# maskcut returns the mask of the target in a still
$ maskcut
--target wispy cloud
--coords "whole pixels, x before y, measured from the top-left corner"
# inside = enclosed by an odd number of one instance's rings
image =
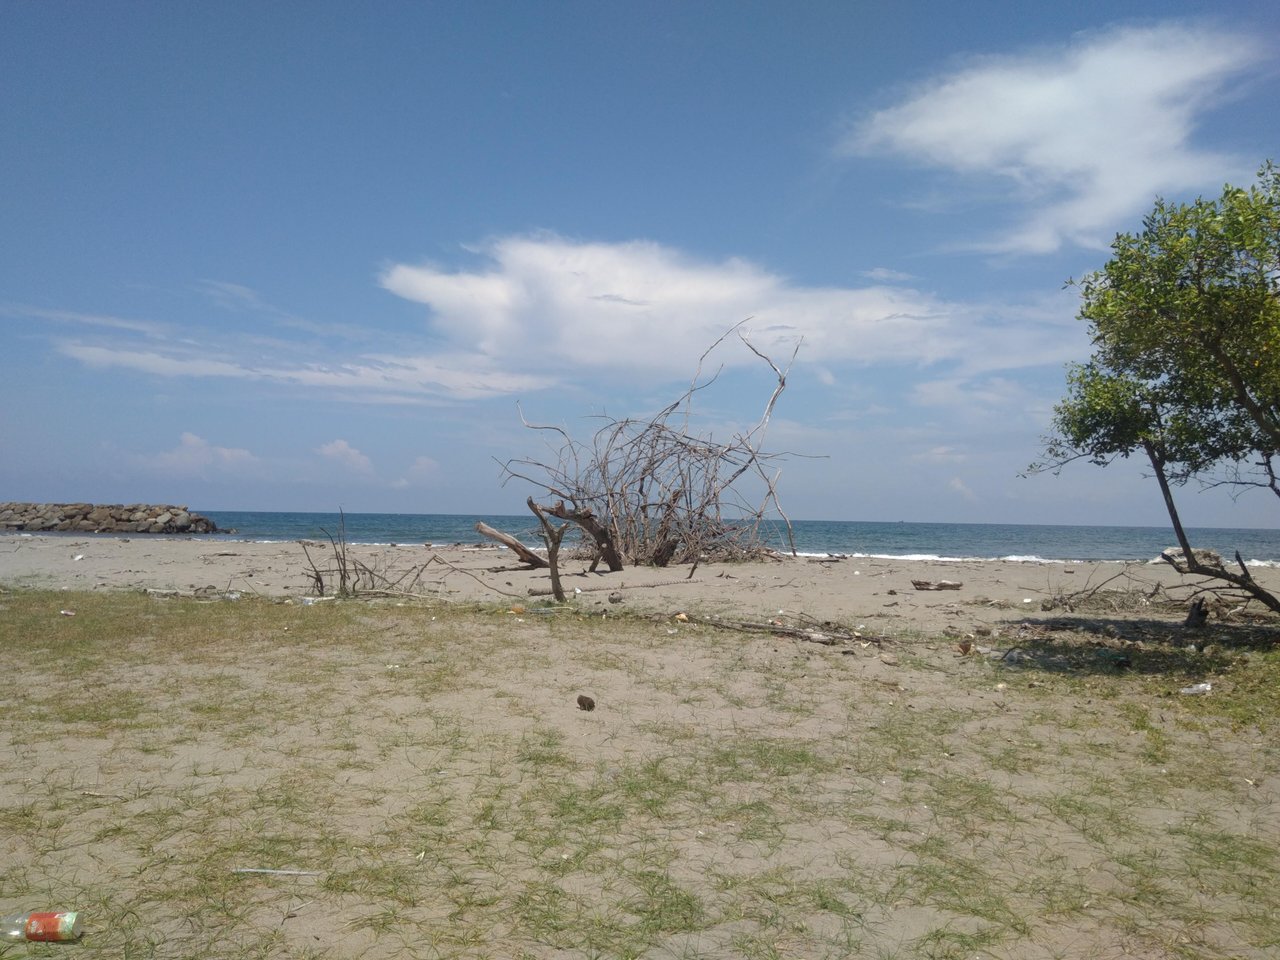
[[[433,458],[426,456],[418,456],[410,466],[404,476],[398,478],[390,484],[394,489],[404,489],[417,486],[424,486],[437,480],[440,475],[440,463]]]
[[[372,355],[347,363],[292,365],[254,365],[242,360],[209,358],[176,348],[167,351],[138,349],[132,346],[103,346],[68,341],[59,345],[60,352],[93,367],[119,368],[168,377],[224,378],[278,383],[295,386],[332,389],[362,394],[358,399],[397,402],[409,397],[432,397],[465,400],[495,396],[521,390],[538,390],[553,382],[537,375],[522,375],[500,370],[481,357],[446,354],[432,357]]]
[[[950,479],[947,484],[948,489],[958,494],[967,501],[972,502],[977,502],[979,498],[965,482],[962,478],[955,476]]]
[[[235,363],[157,351],[106,347],[71,341],[59,344],[59,350],[65,355],[81,361],[87,366],[99,368],[119,367],[161,376],[256,378],[256,372]]]
[[[287,315],[264,302],[255,290],[243,285],[224,281],[206,279],[196,282],[196,288],[220,306],[232,310],[251,310],[257,312],[277,313]]]
[[[55,310],[17,304],[0,304],[0,317],[7,317],[15,319],[30,319],[58,323],[93,327],[138,333],[151,337],[160,337],[168,333],[170,328],[163,324],[102,314],[97,314],[63,310]]]
[[[1148,206],[1156,193],[1217,188],[1225,175],[1248,171],[1260,158],[1237,159],[1192,145],[1196,120],[1226,94],[1229,80],[1251,71],[1266,56],[1262,45],[1251,37],[1190,23],[1175,22],[1086,33],[1064,47],[1036,49],[1016,56],[989,57],[929,80],[899,103],[868,116],[842,139],[837,149],[845,155],[893,154],[961,174],[993,177],[1005,183],[1010,200],[1033,207],[1020,224],[1002,236],[975,245],[993,252],[1051,253],[1065,243],[1101,246],[1121,221]]]
[[[912,455],[911,459],[915,461],[934,464],[955,463],[965,462],[969,459],[969,455],[951,445],[938,445],[926,450]]]
[[[911,395],[914,403],[921,406],[945,408],[966,413],[979,419],[988,418],[995,410],[1020,410],[1029,402],[1030,394],[1023,386],[1006,378],[991,377],[972,380],[957,377],[938,380],[923,381],[915,385]]]
[[[194,287],[218,307],[229,312],[250,314],[267,320],[271,325],[301,331],[317,337],[330,337],[350,340],[363,338],[367,332],[357,324],[318,323],[298,316],[267,301],[255,290],[244,285],[227,281],[205,279],[197,282]]]
[[[863,272],[862,276],[879,283],[906,283],[916,278],[911,274],[884,267],[876,267]]]
[[[1078,344],[1062,335],[1072,312],[1063,302],[993,305],[948,301],[899,282],[850,286],[805,286],[746,260],[699,261],[672,247],[649,242],[580,242],[545,233],[498,238],[472,252],[485,259],[465,270],[429,265],[392,265],[381,278],[385,289],[428,308],[416,345],[401,332],[378,334],[376,324],[367,327],[365,349],[360,355],[308,337],[226,337],[188,325],[181,337],[131,336],[131,328],[63,339],[56,349],[89,367],[137,372],[157,377],[223,379],[329,392],[355,402],[390,404],[464,402],[594,383],[648,386],[687,378],[701,353],[733,324],[749,317],[745,328],[754,346],[783,362],[801,340],[800,366],[812,365],[813,379],[831,389],[847,384],[853,371],[879,365],[928,370],[932,376],[969,376],[1066,360]],[[254,292],[230,283],[209,284],[209,292],[252,310],[261,302]],[[757,365],[748,350],[730,350],[715,358],[715,364]]]

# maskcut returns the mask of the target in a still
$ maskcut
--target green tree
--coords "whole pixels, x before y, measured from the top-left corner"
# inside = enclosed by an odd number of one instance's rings
[[[1248,190],[1227,185],[1220,197],[1184,205],[1158,200],[1139,233],[1118,235],[1112,245],[1112,258],[1102,269],[1075,282],[1083,298],[1079,316],[1090,324],[1094,353],[1089,362],[1069,368],[1067,397],[1055,408],[1054,435],[1046,440],[1046,466],[1055,468],[1082,457],[1102,466],[1140,452],[1147,457],[1161,490],[1187,570],[1231,582],[1280,612],[1280,601],[1256,584],[1237,552],[1238,573],[1198,556],[1191,548],[1177,512],[1171,488],[1196,477],[1204,483],[1263,487],[1280,497],[1275,458],[1280,448],[1280,169],[1268,161]]]

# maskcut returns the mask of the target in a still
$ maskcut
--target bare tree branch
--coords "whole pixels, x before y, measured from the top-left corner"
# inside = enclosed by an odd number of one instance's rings
[[[657,565],[695,562],[705,556],[728,560],[767,553],[774,521],[784,530],[792,553],[796,552],[790,521],[781,507],[777,491],[781,455],[765,452],[762,443],[800,345],[798,341],[784,369],[748,340],[743,320],[726,331],[701,355],[689,386],[681,396],[649,418],[597,417],[602,423],[588,442],[576,441],[564,427],[531,423],[519,412],[523,426],[547,434],[550,458],[522,457],[503,462],[504,482],[516,479],[530,484],[557,502],[539,506],[540,512],[576,523],[589,537],[597,555],[616,571],[625,563]],[[776,381],[760,418],[751,427],[722,442],[693,431],[693,399],[717,381],[722,368],[708,378],[702,374],[710,355],[733,337],[771,369]],[[747,477],[761,493],[749,500],[741,487]]]

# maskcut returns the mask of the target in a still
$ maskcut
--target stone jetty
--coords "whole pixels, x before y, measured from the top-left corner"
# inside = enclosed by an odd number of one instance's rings
[[[215,523],[183,506],[135,504],[125,505],[99,505],[84,503],[38,503],[0,502],[0,532],[12,531],[44,532],[170,534],[198,534],[218,532]]]

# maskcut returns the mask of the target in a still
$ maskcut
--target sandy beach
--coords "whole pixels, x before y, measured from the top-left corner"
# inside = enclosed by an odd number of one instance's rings
[[[565,589],[580,607],[667,613],[679,611],[750,617],[776,615],[780,610],[824,621],[865,624],[868,630],[938,632],[950,627],[970,629],[1061,606],[1051,601],[1097,588],[1134,594],[1184,592],[1197,578],[1184,578],[1165,563],[1041,563],[994,561],[929,561],[863,557],[790,557],[751,563],[716,563],[666,568],[630,568],[616,573],[588,572],[585,561],[567,560],[562,565]],[[315,596],[311,566],[327,569],[326,593],[337,587],[332,546],[313,542],[247,542],[194,538],[19,535],[0,536],[0,584],[88,591],[145,590],[214,596],[254,594],[276,598]],[[347,556],[377,574],[380,584],[408,593],[461,602],[529,603],[547,597],[551,586],[546,570],[526,570],[507,549],[491,545],[413,546],[351,545]],[[1260,567],[1254,576],[1280,590],[1280,570]],[[930,591],[915,588],[914,581],[959,583],[959,588]]]
[[[805,957],[1272,957],[1280,929],[1271,906],[1280,869],[1280,790],[1271,627],[1218,606],[1207,631],[1182,629],[1188,583],[1166,564],[1052,564],[815,557],[590,574],[580,560],[565,563],[568,606],[544,606],[547,572],[520,570],[509,551],[492,547],[352,546],[348,558],[400,587],[372,603],[315,601],[303,544],[153,537],[0,535],[0,647],[14,668],[1,726],[0,857],[11,912],[34,902],[84,911],[84,947],[97,956],[408,960],[412,958]],[[332,566],[330,546],[308,546],[318,566]],[[917,590],[913,580],[958,583],[957,589]]]

